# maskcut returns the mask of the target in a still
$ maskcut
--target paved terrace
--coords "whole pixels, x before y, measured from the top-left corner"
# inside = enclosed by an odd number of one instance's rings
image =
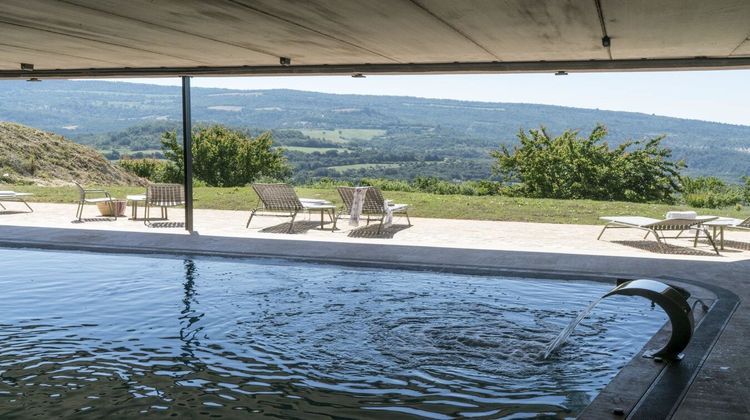
[[[83,222],[74,221],[75,205],[32,203],[35,213],[24,213],[20,203],[7,203],[8,211],[0,212],[0,245],[52,247],[108,251],[151,252],[243,256],[276,256],[355,263],[364,262],[433,268],[460,267],[479,271],[501,269],[522,272],[573,273],[627,277],[660,277],[690,280],[723,287],[739,296],[741,303],[703,364],[675,414],[675,418],[750,418],[750,342],[744,337],[750,330],[750,232],[728,231],[726,237],[726,249],[717,257],[707,243],[700,242],[694,249],[689,238],[673,240],[665,251],[660,251],[652,238],[644,240],[642,231],[631,229],[609,229],[601,241],[596,240],[602,226],[411,218],[414,226],[408,227],[404,218],[396,217],[392,227],[378,236],[375,226],[352,228],[345,219],[340,222],[337,232],[319,230],[319,216],[299,216],[293,234],[286,234],[289,219],[257,215],[249,229],[245,229],[248,212],[205,210],[195,210],[195,233],[189,235],[182,226],[183,210],[172,208],[168,222],[157,221],[149,227],[140,220],[133,221],[125,217],[116,220],[98,217],[95,206],[85,208]]]

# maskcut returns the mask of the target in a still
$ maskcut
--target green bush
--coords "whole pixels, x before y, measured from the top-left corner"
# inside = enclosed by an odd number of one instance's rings
[[[193,156],[193,173],[194,177],[210,186],[224,187],[245,185],[261,178],[284,179],[290,175],[291,170],[283,156],[283,150],[272,148],[273,144],[270,131],[253,138],[248,136],[242,132],[218,125],[194,129],[192,146]],[[165,156],[170,162],[167,172],[171,174],[181,174],[183,170],[183,153],[181,144],[178,140],[175,130],[162,135],[162,147]]]
[[[118,166],[131,173],[142,178],[148,179],[149,181],[157,183],[180,183],[183,181],[181,172],[177,170],[175,166],[166,161],[151,159],[132,159],[128,158],[118,161]]]
[[[354,183],[346,181],[336,180],[327,177],[323,177],[311,183],[306,184],[309,188],[322,189],[331,189],[340,186],[354,186]]]
[[[672,202],[674,193],[679,191],[679,171],[685,164],[670,161],[671,151],[660,146],[663,137],[626,142],[612,149],[603,140],[607,133],[604,125],[598,125],[587,138],[579,137],[577,130],[567,130],[557,137],[551,137],[544,128],[518,132],[520,144],[511,150],[504,146],[490,154],[497,160],[493,170],[507,182],[519,182],[520,186],[515,188],[515,192],[521,192],[524,196],[540,198],[612,200],[643,202]]]
[[[750,177],[748,176],[743,176],[742,179],[744,183],[742,187],[743,191],[743,201],[746,203],[750,203]]]
[[[692,178],[687,176],[682,178],[683,190],[683,200],[690,206],[702,208],[720,208],[730,206],[736,206],[746,200],[746,191],[743,187],[729,184],[719,178],[713,177],[698,177]]]
[[[398,191],[411,192],[416,191],[407,181],[399,180],[386,179],[366,178],[362,178],[357,185],[365,186],[373,186],[385,191]]]

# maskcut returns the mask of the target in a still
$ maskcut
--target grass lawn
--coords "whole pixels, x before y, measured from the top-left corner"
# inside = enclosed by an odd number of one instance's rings
[[[327,169],[332,169],[338,172],[342,172],[347,170],[356,169],[385,168],[396,168],[402,165],[399,163],[368,163],[364,164],[358,164],[342,165],[327,167]]]
[[[476,197],[472,196],[444,195],[384,191],[385,197],[399,203],[407,203],[411,205],[410,215],[418,217],[536,222],[573,224],[601,224],[597,217],[605,215],[637,215],[658,218],[663,218],[666,212],[672,210],[694,210],[701,214],[707,214],[739,218],[750,217],[750,210],[744,209],[738,211],[734,207],[721,209],[695,209],[682,205],[649,204],[584,200],[565,200],[518,198],[490,196]],[[196,208],[236,210],[249,210],[255,205],[257,198],[250,187],[228,188],[204,187],[194,187],[194,203]],[[1,185],[0,189],[35,193],[29,201],[44,202],[73,203],[77,200],[78,194],[75,187],[49,187]],[[335,189],[321,189],[297,188],[298,195],[302,197],[327,199],[339,205],[341,202]],[[144,189],[140,187],[105,187],[114,197],[123,198],[128,194],[143,193]]]
[[[311,153],[315,152],[324,153],[331,150],[341,152],[346,152],[350,149],[342,148],[337,148],[317,147],[295,146],[277,146],[285,150],[302,152],[303,153]]]
[[[374,129],[349,129],[344,128],[340,129],[331,130],[311,129],[299,129],[302,133],[310,137],[338,143],[347,143],[352,140],[369,140],[377,136],[380,136],[386,133],[386,130]]]

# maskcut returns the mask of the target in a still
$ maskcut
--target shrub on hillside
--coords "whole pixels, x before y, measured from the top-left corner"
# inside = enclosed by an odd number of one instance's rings
[[[400,180],[384,179],[368,178],[364,178],[357,184],[363,186],[373,186],[385,191],[397,191],[412,192],[416,190],[406,181]]]
[[[118,166],[135,175],[156,183],[161,183],[165,182],[170,183],[177,183],[182,182],[180,173],[172,169],[168,162],[154,159],[131,159],[123,159],[118,162]]]
[[[242,132],[219,125],[213,125],[194,130],[192,147],[193,155],[193,171],[194,177],[209,186],[225,187],[246,185],[262,178],[284,179],[292,173],[281,150],[272,148],[271,133],[264,133],[254,138],[248,136]],[[177,138],[176,130],[162,135],[162,147],[165,156],[170,162],[170,172],[183,173],[183,155],[181,143]]]
[[[683,192],[683,199],[690,206],[702,208],[718,208],[737,205],[745,201],[745,196],[746,192],[741,186],[731,185],[716,177],[698,177],[692,178],[687,176],[682,178]]]
[[[598,125],[587,138],[580,137],[577,130],[567,130],[557,137],[551,137],[545,128],[518,132],[520,144],[511,150],[505,145],[490,154],[497,160],[493,170],[507,182],[521,182],[517,188],[524,196],[542,198],[615,200],[641,202],[672,202],[674,193],[679,191],[679,170],[685,165],[681,162],[671,162],[671,150],[660,146],[663,136],[637,141],[630,141],[612,149],[604,140],[608,130],[602,125]]]

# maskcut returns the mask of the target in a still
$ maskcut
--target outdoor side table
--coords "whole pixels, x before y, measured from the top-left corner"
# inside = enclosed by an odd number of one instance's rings
[[[741,221],[737,219],[727,218],[719,218],[703,223],[703,226],[710,227],[712,230],[712,239],[716,240],[717,236],[719,237],[720,249],[724,251],[724,232],[726,227],[732,226],[741,222]]]
[[[299,201],[305,206],[303,210],[307,212],[309,217],[312,211],[320,212],[320,226],[321,230],[324,230],[324,215],[328,213],[331,218],[333,224],[331,230],[335,232],[336,226],[336,222],[335,205],[331,202],[326,200],[320,199],[300,198]]]
[[[145,204],[146,198],[146,194],[139,194],[135,195],[126,195],[127,200],[131,203],[131,220],[137,220],[137,210],[139,202]]]

